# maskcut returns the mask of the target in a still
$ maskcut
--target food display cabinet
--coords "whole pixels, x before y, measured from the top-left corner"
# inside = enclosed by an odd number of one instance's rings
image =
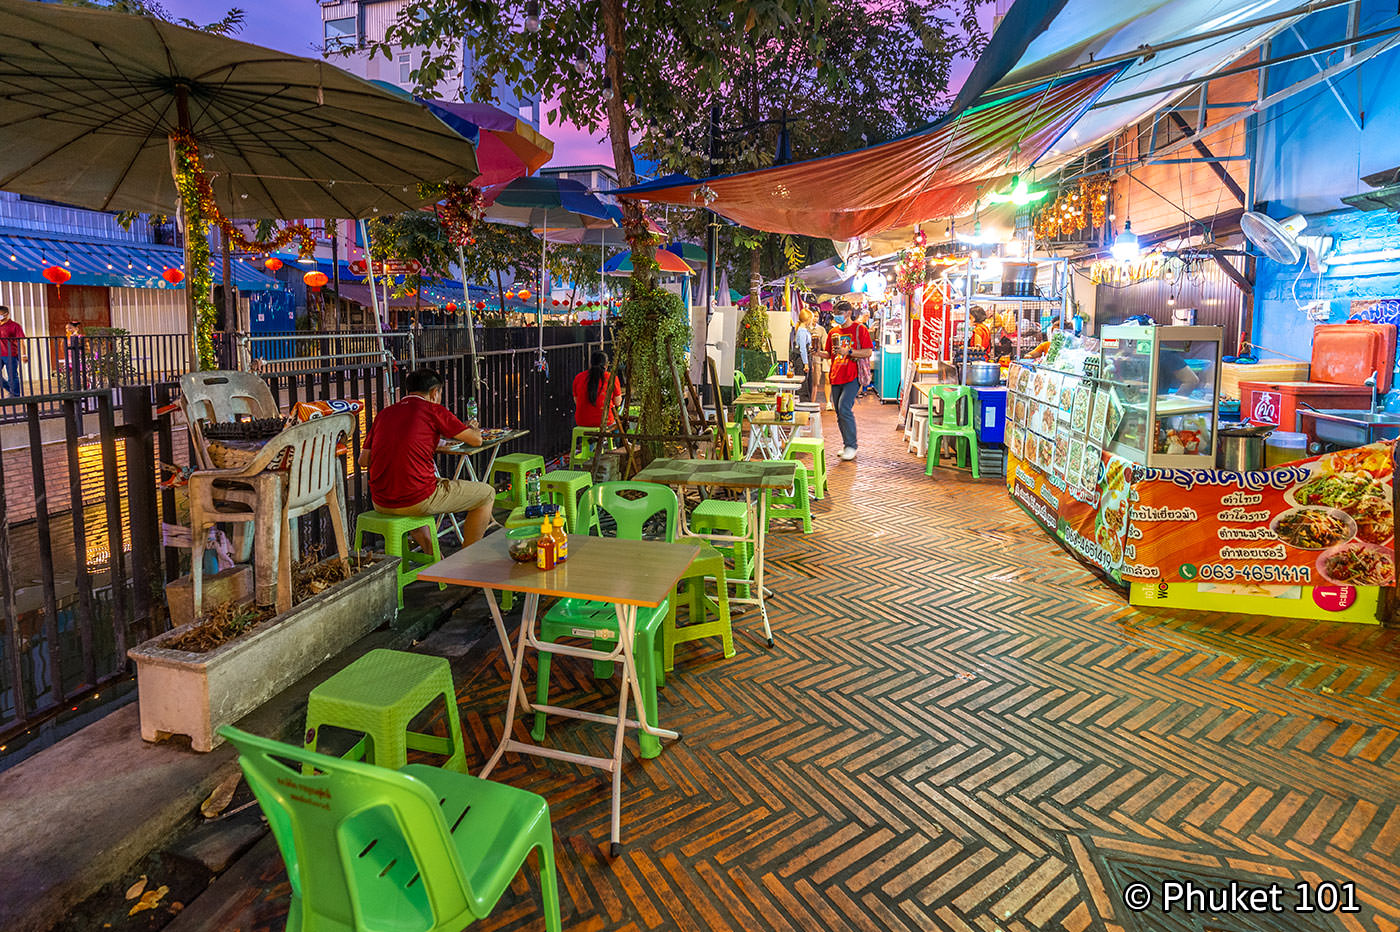
[[[1100,353],[1100,387],[1108,389],[1102,417],[1106,446],[1111,452],[1150,467],[1214,469],[1216,454],[1221,345],[1224,337],[1221,327],[1115,325],[1102,327]]]

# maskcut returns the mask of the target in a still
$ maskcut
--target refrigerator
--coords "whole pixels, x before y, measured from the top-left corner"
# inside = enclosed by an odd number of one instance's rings
[[[881,403],[899,403],[901,399],[902,372],[904,361],[904,336],[905,316],[903,308],[906,298],[902,297],[884,304],[881,310],[880,344],[876,353],[874,373]]]

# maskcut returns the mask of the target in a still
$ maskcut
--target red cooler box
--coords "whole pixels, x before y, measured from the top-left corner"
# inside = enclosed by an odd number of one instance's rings
[[[1286,431],[1297,431],[1296,413],[1301,403],[1319,409],[1369,409],[1371,402],[1371,389],[1367,387],[1320,382],[1264,382],[1240,381],[1241,404],[1240,415],[1256,422],[1274,424]]]

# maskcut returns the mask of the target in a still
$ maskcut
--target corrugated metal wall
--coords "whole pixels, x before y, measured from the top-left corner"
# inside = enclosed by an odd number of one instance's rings
[[[112,326],[125,329],[134,334],[158,334],[181,333],[186,331],[185,297],[183,289],[161,289],[109,288]]]
[[[1240,334],[1240,321],[1243,297],[1238,288],[1214,261],[1195,262],[1179,280],[1165,281],[1159,278],[1122,287],[1097,286],[1095,326],[1110,318],[1149,314],[1160,326],[1172,323],[1172,313],[1175,308],[1197,308],[1197,324],[1221,326],[1224,332],[1224,353],[1228,355],[1236,351]],[[1239,269],[1239,260],[1233,256],[1226,258]]]
[[[0,304],[9,307],[14,318],[24,329],[26,335],[32,337],[48,336],[46,284],[18,283],[0,281]]]

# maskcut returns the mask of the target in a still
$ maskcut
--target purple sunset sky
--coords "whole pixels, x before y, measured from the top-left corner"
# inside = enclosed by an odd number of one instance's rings
[[[230,7],[241,7],[247,14],[245,24],[237,39],[294,54],[319,58],[322,30],[319,2],[312,0],[166,0],[165,7],[172,15],[186,17],[201,23],[220,19]],[[614,164],[611,149],[602,135],[593,136],[575,126],[543,125],[541,131],[556,143],[552,165],[585,164]],[[954,66],[953,89],[963,82],[971,63],[960,62]],[[985,10],[986,25],[990,26],[992,3]]]

